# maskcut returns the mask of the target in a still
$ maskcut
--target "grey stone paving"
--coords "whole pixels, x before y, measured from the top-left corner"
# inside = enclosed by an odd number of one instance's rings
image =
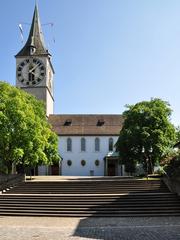
[[[148,218],[49,218],[17,217],[0,217],[0,240],[70,240],[89,239],[118,240],[180,240],[180,217],[170,217]]]

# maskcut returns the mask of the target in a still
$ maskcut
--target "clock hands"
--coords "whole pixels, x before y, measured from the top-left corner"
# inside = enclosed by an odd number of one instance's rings
[[[29,69],[29,73],[33,73],[34,75],[33,71],[42,64],[40,63],[39,63],[36,65],[31,69]]]
[[[35,76],[39,76],[39,74],[33,72],[29,72]]]

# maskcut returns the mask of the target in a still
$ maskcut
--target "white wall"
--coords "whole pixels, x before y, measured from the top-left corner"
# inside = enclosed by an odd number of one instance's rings
[[[104,157],[106,156],[109,151],[109,139],[110,137],[105,136],[101,136],[99,137],[100,141],[100,150],[99,152],[95,152],[95,136],[90,136],[84,137],[86,140],[86,150],[85,152],[81,152],[81,137],[76,136],[70,137],[72,140],[72,150],[71,152],[67,151],[67,138],[69,137],[63,137],[62,135],[59,139],[59,152],[63,159],[62,164],[62,175],[70,176],[90,176],[90,171],[93,170],[95,176],[103,176],[104,174]],[[95,160],[97,160],[97,158],[100,162],[99,166],[95,166]],[[67,163],[68,159],[72,161],[72,165],[68,167]],[[87,165],[83,166],[81,164],[81,160],[85,160]],[[115,144],[118,138],[119,137],[114,137],[112,136],[114,143]]]

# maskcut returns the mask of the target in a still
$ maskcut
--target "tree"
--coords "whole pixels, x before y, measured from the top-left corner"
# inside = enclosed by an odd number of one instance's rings
[[[170,121],[170,117],[172,111],[168,102],[156,98],[149,101],[143,101],[138,103],[134,105],[127,105],[128,110],[124,111],[123,115],[125,120],[116,145],[117,149],[120,153],[120,156],[128,172],[130,168],[134,170],[137,163],[142,163],[147,172],[152,173],[154,165],[157,164],[170,147],[172,147],[175,142],[176,138],[176,133],[175,128]]]
[[[180,142],[180,127],[179,125],[176,129],[176,134],[177,140],[175,141]]]
[[[52,130],[50,125],[47,121],[44,109],[44,104],[33,96],[29,94],[24,91],[10,85],[4,82],[0,82],[0,168],[1,172],[11,173],[12,162],[17,165],[30,166],[36,166],[42,164],[51,164],[60,160],[60,157],[58,151],[58,139],[56,134]]]

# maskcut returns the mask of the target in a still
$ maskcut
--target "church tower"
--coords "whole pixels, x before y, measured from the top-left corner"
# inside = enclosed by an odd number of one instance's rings
[[[35,8],[31,26],[29,36],[24,46],[16,56],[15,55],[16,61],[16,86],[35,96],[40,100],[44,101],[46,109],[46,115],[48,116],[53,113],[53,106],[54,102],[53,91],[53,80],[54,70],[51,61],[51,56],[45,46],[44,41],[37,5],[36,4]]]

